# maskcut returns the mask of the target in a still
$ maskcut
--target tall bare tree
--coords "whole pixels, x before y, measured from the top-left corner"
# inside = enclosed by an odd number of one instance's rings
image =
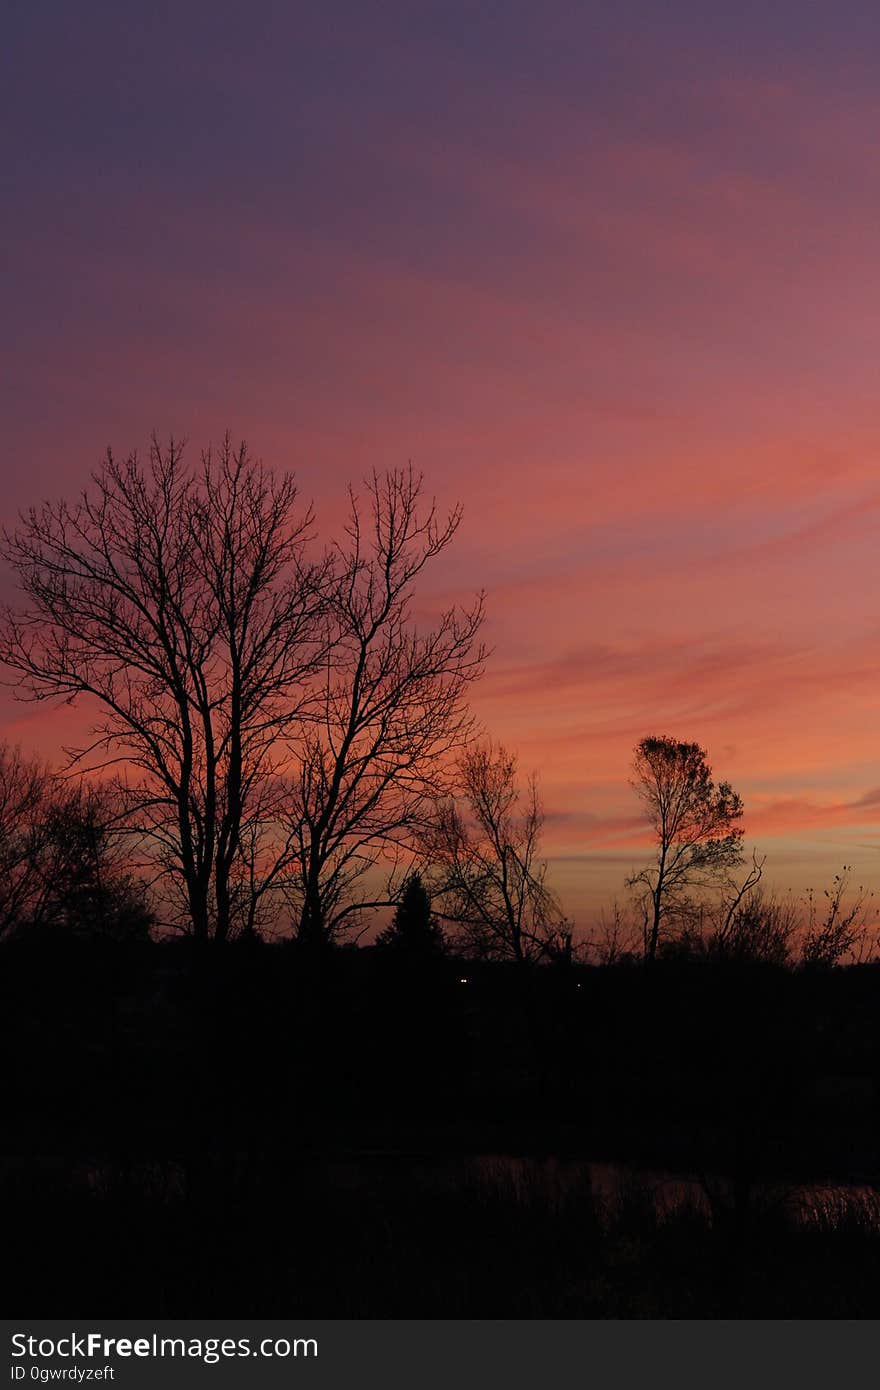
[[[301,507],[292,475],[274,476],[226,438],[217,455],[208,450],[195,470],[186,467],[179,444],[163,447],[154,439],[146,466],[133,454],[124,463],[109,455],[77,502],[48,503],[23,515],[18,530],[5,536],[4,554],[17,574],[28,604],[19,611],[6,608],[0,636],[0,656],[18,675],[19,695],[38,700],[89,698],[98,712],[92,744],[71,754],[74,764],[121,768],[120,780],[137,826],[156,845],[180,888],[189,927],[197,938],[226,938],[233,929],[234,885],[242,838],[255,815],[263,825],[272,817],[255,807],[274,783],[278,742],[299,718],[308,695],[308,679],[324,655],[325,568],[306,559],[312,512]]]
[[[371,477],[363,499],[352,490],[344,540],[335,546],[333,580],[326,617],[325,656],[312,715],[295,744],[296,765],[287,812],[297,936],[304,942],[327,942],[354,922],[364,908],[388,904],[397,896],[390,868],[403,856],[441,788],[450,755],[462,745],[472,727],[465,696],[482,669],[485,654],[478,637],[483,615],[481,595],[467,611],[450,606],[433,619],[417,618],[414,585],[424,570],[451,543],[460,522],[460,508],[441,518],[434,503],[425,503],[422,478],[410,468]]]
[[[654,960],[662,933],[689,910],[693,893],[721,884],[742,861],[742,828],[737,824],[743,812],[742,801],[727,782],[714,783],[705,750],[697,744],[654,735],[643,739],[635,749],[632,785],[644,807],[654,835],[655,853],[651,863],[628,878],[628,886],[636,889],[643,909],[645,957]]]
[[[534,776],[522,786],[518,783],[516,758],[503,747],[485,743],[469,748],[459,760],[456,793],[441,800],[423,834],[423,855],[431,873],[435,910],[454,926],[459,945],[470,954],[487,959],[509,959],[521,964],[570,956],[572,935],[559,905],[546,880],[547,867],[540,854],[543,813]]]

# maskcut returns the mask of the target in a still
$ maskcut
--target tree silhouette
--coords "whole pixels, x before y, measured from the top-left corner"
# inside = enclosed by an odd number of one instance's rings
[[[124,837],[118,828],[118,800],[109,788],[81,784],[59,792],[45,810],[40,834],[39,871],[40,885],[31,909],[30,927],[62,931],[76,936],[131,941],[147,939],[153,920],[144,885],[127,867]]]
[[[693,893],[720,884],[742,861],[742,828],[736,824],[743,812],[742,801],[727,782],[714,783],[705,750],[697,744],[666,737],[644,737],[635,750],[632,785],[644,807],[655,838],[655,856],[651,863],[627,879],[628,886],[637,890],[643,912],[645,957],[654,961],[661,935],[675,919],[680,921],[688,911]]]
[[[19,749],[2,742],[0,746],[0,938],[10,935],[32,911],[41,884],[40,867],[45,835],[44,812],[55,785],[49,770],[36,760],[25,758]]]
[[[375,945],[383,951],[393,952],[402,958],[414,960],[428,959],[444,954],[446,949],[443,933],[432,911],[431,900],[419,873],[414,871],[406,880],[391,924],[378,935]]]
[[[298,938],[318,945],[335,937],[366,908],[387,905],[396,899],[395,885],[376,883],[377,870],[402,853],[442,786],[447,759],[467,738],[472,722],[464,699],[470,684],[481,672],[485,654],[477,639],[483,616],[481,596],[467,612],[449,607],[431,624],[417,624],[413,612],[415,582],[426,566],[449,546],[460,522],[460,508],[441,520],[433,503],[422,509],[422,479],[409,469],[370,478],[365,505],[353,491],[345,541],[336,546],[326,622],[326,656],[316,691],[315,711],[295,749],[298,763],[287,811],[293,865]]]
[[[797,931],[797,907],[792,901],[758,889],[745,898],[730,915],[726,931],[710,941],[712,956],[722,960],[753,963],[761,962],[782,967],[790,963],[792,943]]]
[[[523,964],[542,959],[563,959],[571,955],[571,934],[558,903],[546,883],[546,864],[540,857],[540,837],[544,818],[534,776],[522,788],[518,785],[516,759],[502,747],[488,743],[468,749],[458,763],[455,793],[437,802],[434,815],[422,834],[422,852],[426,863],[431,865],[437,900],[443,917],[455,925],[459,945],[469,953],[487,959],[508,959]]]
[[[153,442],[146,467],[133,454],[122,464],[110,454],[76,504],[48,503],[23,515],[17,532],[5,536],[4,554],[18,576],[29,605],[19,612],[6,608],[0,639],[0,657],[19,674],[19,695],[37,700],[90,698],[101,710],[91,745],[73,755],[74,766],[117,767],[130,818],[153,843],[181,893],[184,920],[197,938],[226,938],[233,929],[237,859],[247,831],[272,822],[264,800],[274,786],[278,740],[301,715],[308,677],[325,653],[321,620],[324,610],[323,571],[304,557],[312,513],[300,509],[292,476],[275,477],[226,438],[218,454],[203,453],[200,469],[186,469],[179,445]],[[258,880],[275,870],[271,854],[268,866],[251,876]]]
[[[765,889],[762,881],[765,859],[753,852],[751,866],[740,881],[731,880],[715,904],[710,906],[704,931],[693,945],[711,960],[747,964],[763,963],[781,967],[790,964],[793,944],[799,928],[798,904],[790,896],[782,897]]]
[[[850,880],[851,866],[844,865],[840,874],[834,876],[831,888],[823,891],[825,902],[824,912],[819,912],[813,890],[807,893],[807,923],[801,951],[802,964],[811,968],[828,968],[838,965],[847,955],[859,960],[870,950],[868,912],[873,894],[860,885],[850,898]]]

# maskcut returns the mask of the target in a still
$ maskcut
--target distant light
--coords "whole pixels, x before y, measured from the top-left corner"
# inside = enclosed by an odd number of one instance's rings
[[[468,978],[466,977],[460,977],[460,984],[464,985],[468,983]]]

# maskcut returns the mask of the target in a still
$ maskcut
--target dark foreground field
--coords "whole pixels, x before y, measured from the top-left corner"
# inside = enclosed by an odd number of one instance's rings
[[[288,947],[242,946],[196,954],[183,945],[93,948],[19,944],[2,951],[3,1143],[0,1218],[4,1233],[4,1305],[12,1315],[435,1317],[873,1317],[880,1314],[880,1247],[876,1021],[880,972],[870,966],[821,973],[681,965],[518,972],[454,963],[405,968],[368,951],[340,952],[315,961]]]
[[[769,1317],[875,1318],[880,1314],[880,1231],[874,1210],[860,1202],[834,1202],[812,1217],[773,1199],[743,1222],[732,1209],[706,1210],[702,1202],[684,1200],[667,1209],[650,1182],[628,1175],[614,1194],[596,1194],[588,1182],[555,1187],[537,1167],[513,1177],[504,1165],[425,1178],[418,1162],[365,1162],[357,1181],[324,1164],[258,1164],[219,1153],[196,1173],[161,1169],[101,1172],[85,1182],[52,1170],[13,1178],[6,1187],[3,1216],[10,1285],[5,1307],[21,1317],[35,1309],[73,1316],[254,1316],[516,1318]]]

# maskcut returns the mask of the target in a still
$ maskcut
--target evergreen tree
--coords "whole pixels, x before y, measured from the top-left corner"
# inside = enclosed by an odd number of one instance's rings
[[[431,909],[431,900],[417,871],[413,872],[406,881],[392,923],[377,937],[376,945],[384,951],[393,951],[411,959],[418,959],[436,957],[445,953],[446,945],[442,930]]]

